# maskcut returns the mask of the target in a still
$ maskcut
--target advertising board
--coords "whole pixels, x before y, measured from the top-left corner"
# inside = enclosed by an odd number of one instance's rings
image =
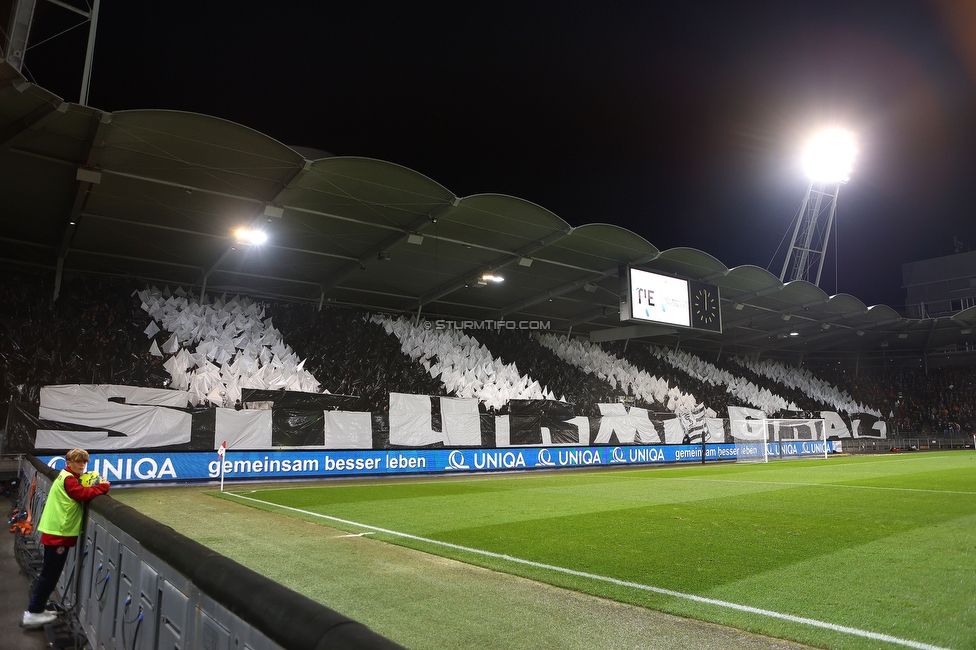
[[[470,473],[521,470],[698,462],[702,460],[701,445],[658,445],[654,446],[533,447],[497,449],[447,449],[356,451],[289,450],[273,451],[228,451],[222,460],[213,452],[131,453],[92,453],[88,468],[115,484],[218,481],[222,474],[227,481],[328,478],[355,476]],[[706,460],[735,460],[737,451],[735,444],[711,444],[706,447]],[[823,455],[823,442],[791,443],[790,455]],[[38,456],[41,461],[56,469],[64,468],[64,456]],[[770,455],[778,453],[778,444],[769,443]]]

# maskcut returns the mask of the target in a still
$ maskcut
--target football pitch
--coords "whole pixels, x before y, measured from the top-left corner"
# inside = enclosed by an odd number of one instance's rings
[[[195,536],[161,517],[162,521],[232,557],[299,591],[318,579],[367,581],[371,590],[384,588],[368,578],[371,549],[393,544],[602,598],[825,648],[975,648],[976,634],[976,453],[968,451],[802,460],[763,464],[727,464],[421,478],[229,486],[221,496],[237,511],[242,503],[262,510],[275,521],[302,520],[293,525],[226,538],[215,532]],[[290,550],[297,552],[310,524],[346,531],[343,550],[361,567],[324,567],[322,577],[307,568],[293,574],[251,558],[278,548],[276,564],[288,563]],[[406,645],[390,631],[389,611],[371,616],[367,599],[353,611],[322,601]],[[118,498],[154,517],[153,504],[164,488],[118,490]],[[432,601],[430,617],[465,617],[468,609]],[[211,515],[232,528],[235,519],[218,501],[209,498]],[[430,643],[427,647],[467,647],[456,639]],[[409,596],[412,584],[391,584],[387,587]]]

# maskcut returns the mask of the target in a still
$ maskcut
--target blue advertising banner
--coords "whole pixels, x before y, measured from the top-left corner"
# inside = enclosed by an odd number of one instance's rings
[[[343,476],[389,475],[472,472],[579,467],[701,462],[701,445],[662,445],[654,446],[581,447],[538,447],[491,449],[454,449],[330,451],[326,450],[228,451],[223,461],[213,452],[133,453],[92,453],[88,471],[96,471],[111,482],[123,484],[166,481],[201,481],[218,480],[222,473],[226,480],[298,478],[327,478]],[[763,456],[761,442],[738,447],[733,444],[707,444],[706,460],[734,460],[739,452],[758,458]],[[788,456],[824,455],[824,442],[784,442],[782,452]],[[64,468],[64,456],[38,456],[41,461],[56,469]],[[766,448],[770,457],[780,454],[779,444],[769,443]],[[829,441],[831,451],[841,444]]]

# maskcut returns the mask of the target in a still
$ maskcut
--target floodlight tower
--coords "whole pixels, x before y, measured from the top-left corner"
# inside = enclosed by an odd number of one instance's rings
[[[798,215],[780,277],[781,281],[805,280],[819,286],[828,243],[835,216],[840,185],[845,183],[849,178],[855,152],[854,140],[850,133],[837,129],[832,129],[818,134],[808,144],[803,157],[804,170],[810,181]]]
[[[34,17],[37,0],[13,0],[7,37],[0,47],[0,56],[4,57],[18,72],[22,70]],[[88,103],[95,39],[99,12],[100,0],[93,0],[89,5],[89,11],[85,11],[61,0],[46,0],[50,3],[82,16],[89,22],[89,32],[79,103],[85,107]]]

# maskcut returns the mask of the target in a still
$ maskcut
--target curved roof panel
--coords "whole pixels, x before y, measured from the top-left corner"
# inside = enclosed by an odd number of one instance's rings
[[[678,247],[664,251],[653,263],[649,264],[648,268],[683,277],[713,282],[718,278],[728,273],[728,268],[720,261],[709,254],[694,248],[684,247]]]
[[[749,294],[756,295],[781,287],[782,283],[773,275],[764,269],[751,265],[741,265],[730,270],[724,276],[715,279],[714,283],[720,286],[725,291],[729,298],[733,298],[737,295]]]
[[[115,113],[93,146],[99,150],[99,166],[120,174],[129,174],[162,182],[250,198],[261,202],[272,196],[304,165],[304,158],[286,146],[259,132],[229,121],[200,114],[158,110],[135,110]]]

